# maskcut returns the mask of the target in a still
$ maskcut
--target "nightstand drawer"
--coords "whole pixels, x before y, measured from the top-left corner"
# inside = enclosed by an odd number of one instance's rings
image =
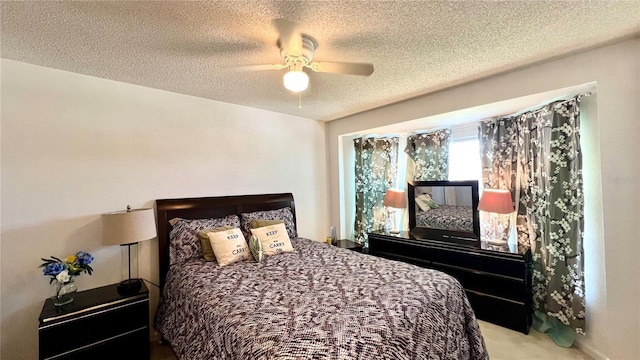
[[[85,348],[78,349],[67,354],[56,357],[53,359],[76,360],[103,360],[122,359],[149,359],[148,347],[139,346],[140,344],[149,341],[148,327],[131,333],[121,334],[104,342],[95,343]]]
[[[49,351],[42,354],[45,358],[72,350],[82,348],[119,335],[142,329],[148,333],[148,299],[142,299],[135,302],[125,304],[86,314],[73,319],[43,326],[40,330],[41,345]],[[68,341],[71,336],[75,339],[72,342]]]
[[[76,293],[73,303],[56,308],[50,299],[46,300],[40,316],[39,335],[39,349],[40,359],[112,359],[116,358],[149,359],[149,296],[147,288],[143,284],[137,293],[125,295],[118,294],[116,284]]]

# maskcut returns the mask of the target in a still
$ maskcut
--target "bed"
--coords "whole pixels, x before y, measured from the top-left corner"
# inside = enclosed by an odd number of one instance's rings
[[[171,238],[170,219],[219,219],[240,214],[288,208],[295,228],[295,206],[292,194],[270,194],[225,197],[157,200],[161,297],[155,319],[155,326],[164,340],[168,341],[180,359],[488,359],[485,345],[473,312],[460,284],[451,277],[440,272],[363,254],[294,236],[291,240],[295,251],[266,257],[261,263],[249,260],[222,267],[215,262],[205,262],[196,252],[177,261],[174,240],[182,246],[191,246]],[[196,248],[188,247],[187,254]]]
[[[416,226],[448,230],[464,231],[473,232],[473,216],[471,206],[438,205],[438,208],[431,208],[427,211],[418,211],[416,214]]]

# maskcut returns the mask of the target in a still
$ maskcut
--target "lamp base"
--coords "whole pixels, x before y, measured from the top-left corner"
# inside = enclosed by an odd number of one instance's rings
[[[141,279],[129,279],[121,282],[117,286],[117,290],[118,294],[125,296],[127,295],[131,295],[136,293],[140,290],[142,286],[142,282]]]

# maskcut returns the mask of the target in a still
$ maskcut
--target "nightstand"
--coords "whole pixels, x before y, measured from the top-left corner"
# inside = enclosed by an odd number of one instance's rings
[[[337,240],[335,246],[339,247],[362,253],[363,249],[363,245],[347,239],[343,239],[341,240]]]
[[[135,294],[124,296],[118,294],[115,284],[75,293],[73,303],[59,307],[54,306],[51,299],[46,300],[39,318],[39,359],[46,359],[149,359],[149,291],[143,282],[142,288]]]

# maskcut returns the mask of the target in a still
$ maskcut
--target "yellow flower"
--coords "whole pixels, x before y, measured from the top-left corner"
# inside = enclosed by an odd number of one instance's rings
[[[76,255],[69,255],[66,260],[67,263],[69,264],[73,264],[76,260],[77,259]]]

